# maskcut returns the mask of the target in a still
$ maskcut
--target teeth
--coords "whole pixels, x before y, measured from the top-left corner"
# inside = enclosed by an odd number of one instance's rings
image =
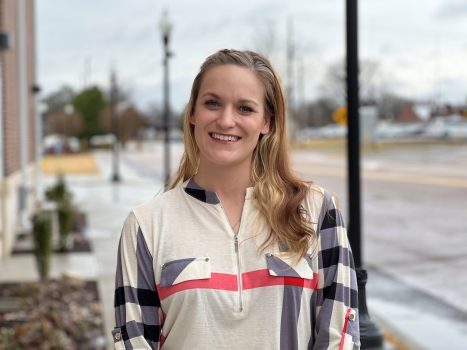
[[[226,141],[234,142],[238,140],[238,137],[232,136],[223,135],[215,133],[212,133],[212,137],[219,140]]]

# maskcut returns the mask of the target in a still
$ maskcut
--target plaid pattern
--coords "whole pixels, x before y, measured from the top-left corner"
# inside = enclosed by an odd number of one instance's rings
[[[357,285],[352,255],[342,217],[331,194],[316,186],[311,192],[319,192],[319,200],[308,198],[304,206],[315,219],[314,227],[318,237],[317,245],[296,266],[282,254],[280,247],[262,256],[249,253],[241,257],[241,278],[237,280],[236,269],[229,270],[230,262],[235,261],[233,246],[221,253],[222,259],[215,259],[217,251],[229,246],[228,236],[214,230],[220,245],[210,246],[205,240],[192,233],[209,231],[206,227],[211,221],[223,224],[220,203],[215,193],[205,191],[190,180],[181,187],[165,193],[148,204],[134,210],[125,221],[119,245],[116,279],[115,302],[116,326],[113,331],[116,349],[184,349],[191,348],[214,349],[243,349],[246,344],[253,348],[266,348],[286,350],[311,349],[360,349],[358,324]],[[186,221],[192,219],[188,225],[194,230],[186,234],[175,232],[180,223],[167,225],[171,230],[163,229],[154,224],[154,217],[174,208],[181,211],[179,215]],[[239,281],[243,282],[244,307],[251,309],[244,321],[229,310],[230,304],[236,305],[240,291]],[[154,248],[163,241],[175,250],[184,245],[174,239],[197,236],[180,254]],[[246,245],[257,248],[255,240],[245,238],[239,245],[240,253],[249,251]],[[198,306],[194,300],[203,300],[207,294],[216,296],[212,303],[204,301]],[[245,204],[246,212],[255,212],[254,206]],[[198,241],[204,254],[196,254]],[[163,327],[165,320],[170,320],[170,325]],[[167,217],[175,218],[174,212],[170,212]],[[170,258],[159,256],[167,253]],[[203,231],[197,231],[196,223]],[[190,210],[183,209],[185,204]]]
[[[116,326],[112,332],[116,349],[159,349],[161,321],[159,296],[157,292],[153,267],[153,259],[134,214],[130,214],[124,225],[119,245],[117,266],[114,304],[116,321]]]
[[[324,201],[321,212],[317,231],[319,247],[318,258],[319,277],[318,288],[312,296],[311,307],[315,321],[314,336],[310,341],[309,349],[316,349],[359,349],[360,343],[358,312],[358,289],[353,258],[342,216],[336,205],[335,199],[329,192],[324,191]],[[344,338],[348,346],[344,348]]]

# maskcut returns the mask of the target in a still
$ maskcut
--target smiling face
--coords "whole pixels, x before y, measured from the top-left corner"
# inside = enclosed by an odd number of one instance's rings
[[[216,66],[208,70],[203,78],[190,122],[194,125],[194,132],[195,140],[200,152],[200,167],[231,166],[251,166],[252,156],[261,134],[266,134],[269,130],[269,119],[265,113],[265,90],[262,82],[252,70],[238,66],[229,64]]]

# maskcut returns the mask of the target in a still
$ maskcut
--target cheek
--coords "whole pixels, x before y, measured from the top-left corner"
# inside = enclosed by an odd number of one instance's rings
[[[196,124],[192,126],[193,130],[193,137],[196,144],[197,145],[199,146],[202,142],[203,144],[203,133],[199,125],[197,124]]]

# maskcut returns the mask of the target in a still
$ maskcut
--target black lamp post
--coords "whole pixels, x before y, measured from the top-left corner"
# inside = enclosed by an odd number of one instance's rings
[[[112,131],[113,135],[112,170],[112,174],[111,181],[116,183],[120,182],[119,165],[119,150],[118,127],[117,103],[118,95],[118,91],[116,75],[112,69],[110,79],[110,108]]]
[[[360,323],[361,349],[382,349],[383,345],[383,338],[379,330],[370,318],[366,303],[366,294],[365,287],[367,279],[367,274],[366,270],[362,268],[361,249],[361,226],[360,193],[360,150],[359,117],[358,44],[358,31],[357,6],[358,0],[346,0],[346,20],[347,28],[346,32],[347,54],[346,60],[347,64],[347,83],[348,127],[348,187],[349,209],[349,238],[355,261],[359,294],[359,309]]]
[[[169,93],[169,59],[171,55],[169,48],[170,35],[172,30],[172,24],[170,21],[167,10],[164,10],[159,23],[164,49],[164,57],[163,61],[164,71],[163,94],[164,106],[164,179],[165,188],[168,185],[170,177],[170,116]]]

